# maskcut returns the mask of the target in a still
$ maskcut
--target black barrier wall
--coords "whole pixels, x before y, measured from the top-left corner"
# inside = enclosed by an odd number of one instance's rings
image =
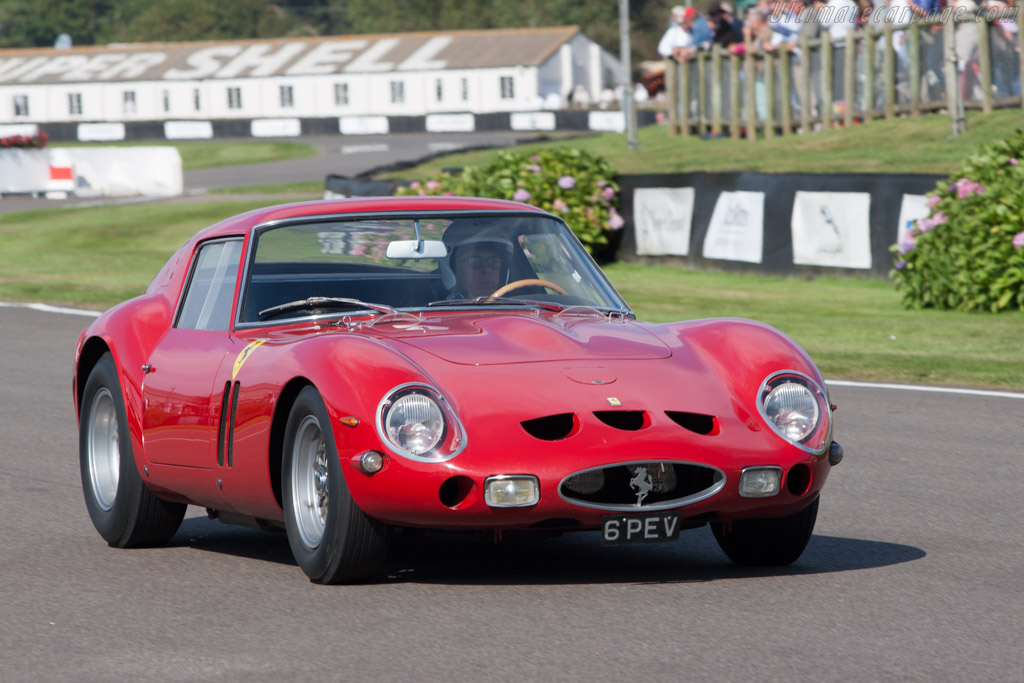
[[[628,175],[618,177],[621,189],[620,212],[626,221],[616,256],[618,260],[651,263],[681,264],[695,268],[760,272],[782,275],[842,274],[860,276],[888,277],[895,261],[889,249],[898,239],[897,229],[903,195],[925,195],[947,176],[917,174],[912,175],[856,174],[774,174],[743,172],[696,173]],[[794,264],[791,222],[796,191],[816,192],[867,193],[871,196],[869,217],[872,266],[869,270],[800,265]],[[634,193],[637,188],[677,188],[694,187],[695,194],[688,256],[638,256],[634,219]],[[763,192],[765,196],[762,261],[760,264],[702,258],[702,248],[719,194],[733,191]]]

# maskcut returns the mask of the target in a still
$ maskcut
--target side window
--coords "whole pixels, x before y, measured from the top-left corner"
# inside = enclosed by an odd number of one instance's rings
[[[183,299],[176,326],[183,329],[228,330],[231,323],[230,316],[236,280],[238,273],[242,247],[242,240],[230,240],[207,244],[201,247],[194,264]]]

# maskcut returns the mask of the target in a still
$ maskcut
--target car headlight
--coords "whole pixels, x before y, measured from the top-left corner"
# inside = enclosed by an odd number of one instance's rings
[[[761,413],[773,430],[788,441],[801,448],[817,455],[823,453],[828,444],[831,426],[829,403],[822,389],[810,378],[796,371],[782,371],[770,375],[761,385],[758,406]]]
[[[405,384],[394,388],[386,394],[378,406],[377,423],[378,432],[386,446],[397,454],[415,460],[427,462],[437,462],[446,460],[458,454],[466,444],[461,424],[442,395],[433,387],[423,384]]]

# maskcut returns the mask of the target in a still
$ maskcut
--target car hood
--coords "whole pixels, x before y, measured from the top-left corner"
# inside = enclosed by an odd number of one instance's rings
[[[428,317],[416,322],[377,326],[375,330],[382,340],[393,345],[399,352],[406,353],[405,347],[411,346],[450,363],[462,365],[496,365],[550,361],[601,360],[609,359],[630,360],[662,359],[672,356],[671,349],[648,330],[628,319],[609,320],[602,316],[552,315],[546,312],[502,313]]]

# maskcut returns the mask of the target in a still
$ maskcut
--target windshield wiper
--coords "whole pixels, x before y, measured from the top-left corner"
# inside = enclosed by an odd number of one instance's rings
[[[498,305],[510,305],[540,307],[546,310],[557,311],[565,310],[569,306],[553,302],[545,302],[527,299],[481,296],[483,297],[471,298],[450,299],[431,302],[426,305],[430,307],[463,306]]]
[[[287,302],[261,310],[257,313],[261,319],[282,313],[296,310],[326,308],[341,308],[366,309],[383,314],[394,314],[399,312],[395,309],[382,304],[370,303],[351,298],[314,296],[306,299]]]

